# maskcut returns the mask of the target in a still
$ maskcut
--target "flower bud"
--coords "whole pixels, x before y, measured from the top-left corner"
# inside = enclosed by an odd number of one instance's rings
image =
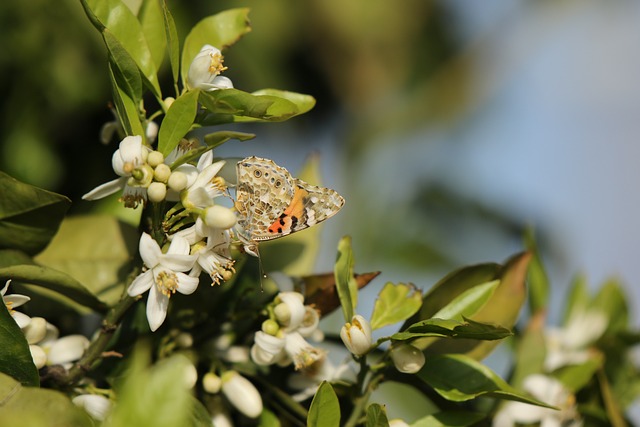
[[[157,137],[159,128],[158,124],[153,121],[149,121],[147,124],[145,131],[145,136],[146,136],[149,143],[153,143]]]
[[[44,350],[40,346],[36,345],[29,345],[29,349],[35,366],[39,369],[45,366],[47,361],[47,356]]]
[[[84,409],[91,417],[99,421],[104,421],[106,418],[111,408],[111,401],[106,397],[99,395],[83,394],[73,398],[72,402],[77,406]]]
[[[261,326],[262,331],[270,335],[274,336],[279,332],[280,328],[277,322],[271,319],[266,319],[262,324],[262,328]]]
[[[40,317],[32,317],[30,322],[24,329],[25,338],[29,344],[36,344],[43,340],[46,334],[46,328],[47,322],[44,318]]]
[[[189,389],[193,388],[196,384],[198,379],[198,375],[197,370],[193,363],[189,362],[184,364],[184,374],[183,378],[185,387]]]
[[[207,372],[204,376],[202,380],[202,385],[204,390],[208,393],[214,394],[219,392],[221,388],[222,384],[222,380],[219,376],[212,372]]]
[[[206,209],[204,221],[206,225],[210,227],[224,229],[228,229],[234,226],[237,222],[237,218],[233,211],[230,209],[220,205],[214,205]]]
[[[184,173],[177,171],[173,171],[169,177],[167,183],[169,188],[174,191],[179,192],[186,188],[188,183],[187,177]]]
[[[48,353],[48,359],[47,363],[50,365],[56,365],[58,364],[63,365],[80,359],[86,349],[89,345],[89,340],[85,337],[81,335],[68,335],[57,340],[52,343]]]
[[[250,418],[257,418],[262,413],[263,405],[261,397],[258,391],[252,383],[235,371],[227,371],[222,376],[222,391],[225,396],[234,407],[243,414]]]
[[[304,304],[304,296],[297,292],[280,292],[275,301],[281,301],[274,309],[277,321],[284,326],[287,331],[292,331],[297,329],[302,324],[306,311]]]
[[[167,193],[167,189],[165,184],[161,182],[152,182],[149,186],[147,193],[149,201],[156,203],[163,201],[165,198]]]
[[[347,348],[353,355],[360,356],[368,352],[372,345],[372,334],[369,322],[360,315],[355,315],[352,319],[351,323],[346,323],[341,329],[340,335],[343,342]]]
[[[147,162],[151,167],[156,168],[158,165],[163,164],[164,160],[164,156],[161,152],[157,151],[154,151],[150,152],[147,158]]]
[[[406,344],[400,344],[392,348],[390,352],[391,358],[396,368],[400,372],[410,374],[417,373],[423,366],[425,362],[425,358],[424,353],[414,346]]]
[[[165,183],[169,181],[168,180],[172,172],[169,166],[163,163],[161,163],[156,166],[155,167],[154,172],[154,176],[155,180],[161,182]]]
[[[175,98],[173,97],[166,97],[164,100],[164,102],[166,109],[169,109],[175,100]]]
[[[181,332],[176,336],[175,341],[176,343],[179,347],[184,349],[189,348],[193,346],[193,337],[190,333],[186,332]]]

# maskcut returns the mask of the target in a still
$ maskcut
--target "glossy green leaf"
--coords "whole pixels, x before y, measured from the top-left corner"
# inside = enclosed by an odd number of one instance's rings
[[[443,397],[449,400],[458,402],[470,400],[481,396],[492,397],[523,402],[541,406],[549,407],[549,406],[530,397],[512,387],[487,367],[473,359],[464,355],[442,355],[428,358],[423,368],[417,375]]]
[[[434,314],[434,318],[462,320],[465,317],[470,317],[483,307],[493,294],[500,282],[498,279],[490,282],[472,287],[456,297],[451,302]]]
[[[0,250],[5,248],[19,250],[31,255],[38,253],[47,245],[56,232],[65,214],[71,203],[68,198],[21,182],[0,171],[0,233]]]
[[[474,425],[487,416],[483,414],[458,410],[459,411],[444,412],[440,412],[426,416],[426,417],[419,419],[411,424],[410,427],[465,427]]]
[[[266,408],[264,408],[259,418],[258,423],[258,427],[280,427],[281,425],[280,421],[276,415],[272,412]]]
[[[161,96],[160,90],[156,73],[156,65],[154,64],[151,52],[140,23],[137,18],[125,4],[120,0],[86,0],[86,3],[90,8],[95,16],[117,39],[131,56],[136,63],[150,89],[154,92],[157,97]]]
[[[405,320],[410,317],[418,311],[422,303],[422,294],[415,286],[401,283],[396,285],[388,281],[380,292],[374,306],[370,323],[373,330]]]
[[[307,427],[340,427],[340,405],[336,394],[329,382],[323,381],[320,385],[311,403],[307,420]]]
[[[92,293],[109,304],[113,304],[118,301],[123,291],[123,283],[129,273],[131,261],[138,251],[139,234],[135,228],[107,215],[85,215],[67,218],[62,224],[58,235],[54,238],[49,247],[36,258],[39,263],[66,273],[86,285]]]
[[[532,254],[532,258],[528,270],[529,298],[529,302],[531,313],[535,313],[539,310],[543,310],[547,307],[549,295],[549,290],[550,286],[548,277],[538,249],[532,229],[527,229],[525,236],[525,245]]]
[[[467,290],[479,285],[497,279],[501,266],[494,263],[486,263],[461,268],[450,273],[433,286],[424,297],[422,306],[419,312],[405,323],[405,327],[420,320],[432,318],[434,314],[451,302],[455,298]]]
[[[113,34],[106,28],[103,32],[103,38],[109,52],[109,59],[118,87],[122,89],[131,99],[137,102],[141,99],[143,85],[139,70],[135,62]]]
[[[178,36],[176,26],[173,18],[166,4],[166,0],[162,0],[162,4],[163,20],[165,28],[165,37],[167,44],[171,69],[174,83],[176,86],[179,77],[180,55],[180,49]]]
[[[355,312],[357,304],[357,296],[358,286],[353,274],[354,262],[350,236],[345,236],[338,242],[338,252],[334,270],[336,286],[344,317],[346,322],[351,322],[353,316]]]
[[[110,63],[108,67],[114,103],[119,120],[124,130],[127,135],[144,135],[145,133],[141,123],[137,105],[127,93],[124,89],[120,88],[119,83],[116,79],[115,75],[114,66]]]
[[[406,330],[394,334],[389,337],[381,338],[379,342],[389,339],[400,341],[414,340],[418,338],[431,337],[442,337],[461,338],[477,340],[498,340],[513,335],[511,331],[505,328],[498,326],[476,322],[469,319],[461,321],[450,319],[440,319],[434,318],[422,321],[410,326]]]
[[[527,295],[525,281],[530,254],[524,253],[513,256],[497,273],[493,279],[499,279],[500,283],[489,300],[470,318],[475,321],[488,324],[497,324],[509,329],[515,324],[522,306],[526,300]],[[434,354],[447,354],[451,353],[464,354],[478,360],[484,358],[498,345],[500,341],[484,341],[459,339],[453,340],[429,339],[415,341],[412,345],[425,349],[427,357]],[[468,287],[472,287],[471,282],[466,282]],[[474,281],[479,277],[475,276]],[[454,285],[459,284],[454,281]]]
[[[232,139],[235,139],[241,141],[246,141],[255,138],[255,134],[231,131],[219,131],[204,135],[204,141],[207,146],[202,146],[196,149],[191,150],[181,157],[176,160],[171,166],[172,170],[183,164],[199,158],[203,154],[215,148]]]
[[[6,306],[2,298],[0,298],[0,343],[0,372],[8,375],[26,386],[39,386],[39,378],[38,371],[33,362],[27,341],[24,334],[13,319]],[[4,287],[5,279],[0,282],[0,288]],[[10,294],[11,290],[7,292]]]
[[[179,355],[164,359],[149,368],[150,362],[149,352],[138,346],[126,372],[122,377],[122,382],[117,385],[116,390],[118,397],[118,403],[112,411],[110,426],[115,427],[146,426],[162,427],[189,426],[192,419],[191,391],[184,385],[185,371],[190,362],[183,356]]]
[[[272,89],[267,89],[251,93],[244,92],[236,89],[224,89],[201,93],[200,101],[210,114],[206,116],[202,122],[203,125],[216,125],[235,122],[276,122],[283,121],[306,112],[315,104],[315,100],[310,96],[291,92],[279,91]]]
[[[57,391],[32,387],[24,387],[7,375],[0,373],[0,424],[5,426],[54,427],[60,426],[71,427],[90,427],[95,425],[88,415],[82,410],[73,404],[67,396]]]
[[[382,405],[376,403],[372,403],[367,409],[366,416],[366,427],[389,427],[389,423],[385,409]]]
[[[34,265],[13,265],[15,266],[5,267],[0,269],[0,283],[10,279],[46,288],[68,298],[74,302],[97,311],[105,312],[108,307],[92,294],[79,282],[72,277],[62,272],[46,267]]]
[[[167,42],[165,30],[163,9],[161,5],[161,0],[143,0],[141,8],[138,14],[138,18],[141,24],[142,30],[145,36],[153,62],[156,66],[156,73],[162,65],[167,45]]]
[[[245,34],[251,30],[248,18],[249,8],[238,8],[224,11],[212,16],[207,17],[198,22],[191,30],[185,39],[182,53],[181,64],[181,69],[183,86],[186,87],[186,82],[189,68],[191,63],[204,45],[208,44],[222,50],[232,45],[236,42]]]
[[[173,102],[168,110],[159,130],[158,139],[158,150],[166,156],[173,150],[192,127],[197,111],[199,90],[191,90],[181,95]]]

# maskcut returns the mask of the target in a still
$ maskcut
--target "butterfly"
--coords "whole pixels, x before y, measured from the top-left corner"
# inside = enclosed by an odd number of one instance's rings
[[[335,190],[314,186],[292,176],[286,169],[275,164],[272,160],[255,157],[248,157],[237,163],[236,209],[238,214],[238,237],[243,244],[245,252],[258,257],[258,242],[272,240],[305,229],[321,222],[336,214],[343,207],[345,200]]]

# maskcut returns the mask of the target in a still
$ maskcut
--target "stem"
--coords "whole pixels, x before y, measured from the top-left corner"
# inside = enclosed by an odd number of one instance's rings
[[[137,299],[129,296],[125,291],[119,302],[108,313],[104,319],[99,334],[91,344],[81,359],[73,365],[62,382],[66,383],[66,385],[73,385],[83,378],[87,372],[91,371],[97,361],[98,362],[123,317],[129,308]]]
[[[348,419],[344,425],[344,427],[355,427],[363,414],[364,414],[366,406],[372,393],[377,387],[383,378],[383,373],[377,373],[371,378],[366,387],[366,390],[355,400],[355,404],[351,413]],[[361,363],[361,373],[363,371]],[[360,384],[360,381],[357,382]]]

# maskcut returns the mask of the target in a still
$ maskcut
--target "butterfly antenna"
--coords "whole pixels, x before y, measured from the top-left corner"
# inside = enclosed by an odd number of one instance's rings
[[[264,270],[263,266],[262,261],[258,247],[256,245],[256,252],[258,256],[259,269],[260,279],[261,291],[263,291],[264,290],[263,281],[265,279],[268,277]]]

